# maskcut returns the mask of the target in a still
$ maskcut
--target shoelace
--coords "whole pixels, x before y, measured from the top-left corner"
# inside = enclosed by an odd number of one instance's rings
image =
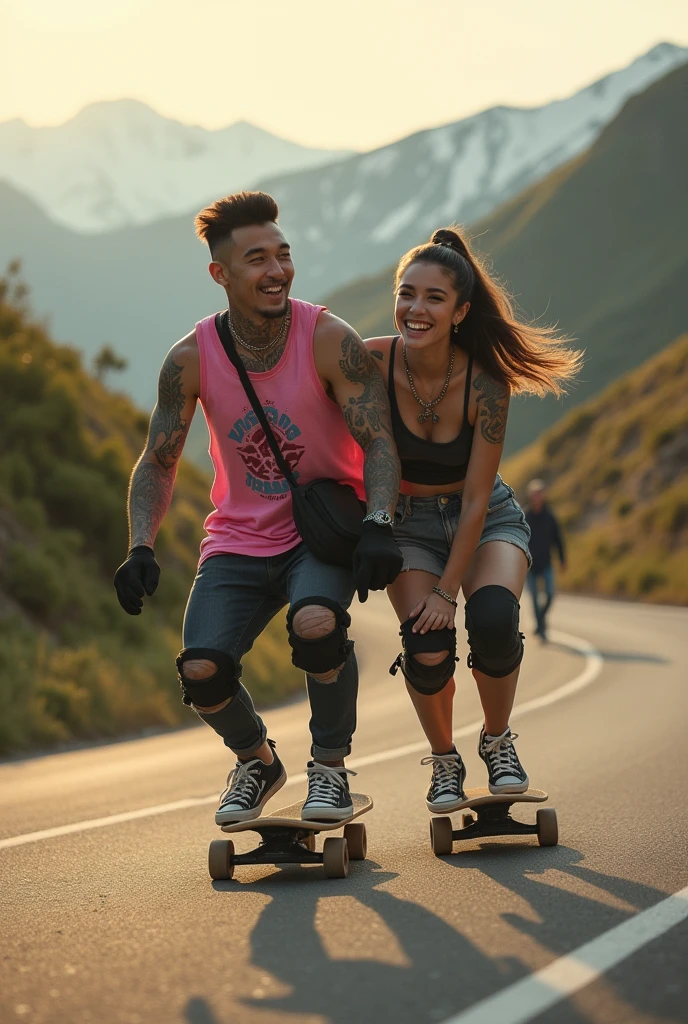
[[[462,762],[459,754],[453,753],[445,755],[438,755],[432,754],[423,758],[419,764],[424,765],[433,764],[433,771],[432,787],[437,795],[454,792],[456,780],[460,778]]]
[[[482,751],[488,756],[493,773],[502,772],[516,772],[519,776],[522,770],[512,742],[518,738],[518,734],[512,733],[507,729],[504,733],[487,742],[483,742]]]
[[[263,763],[259,758],[245,763],[237,762],[235,768],[230,771],[227,780],[227,786],[220,799],[220,806],[230,802],[235,803],[247,810],[260,788],[259,780],[255,777],[260,774],[260,767]]]
[[[306,804],[315,801],[335,802],[340,795],[339,791],[348,792],[342,775],[357,776],[355,771],[342,767],[337,768],[319,764],[315,764],[306,768],[309,785]]]

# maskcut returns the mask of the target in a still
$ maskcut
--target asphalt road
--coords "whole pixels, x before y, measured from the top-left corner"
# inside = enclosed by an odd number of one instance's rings
[[[360,1024],[444,1022],[482,1024],[536,1021],[540,1024],[688,1022],[688,893],[667,899],[688,886],[688,758],[686,754],[688,611],[561,597],[552,616],[554,642],[544,648],[529,638],[519,691],[518,748],[533,785],[547,790],[560,818],[560,846],[541,849],[532,838],[473,842],[452,857],[435,858],[429,846],[422,736],[401,683],[386,672],[398,649],[394,620],[381,594],[353,616],[363,676],[353,766],[359,770],[354,789],[371,793],[376,806],[368,816],[369,860],[352,864],[348,880],[326,880],[318,867],[240,867],[232,882],[211,882],[206,868],[207,842],[219,834],[213,822],[214,803],[230,764],[219,738],[204,728],[0,765],[0,1021],[48,1024]],[[293,779],[272,805],[300,797],[308,745],[306,704],[298,702],[265,715]],[[480,707],[463,657],[458,673],[456,723],[472,786],[484,785],[484,769],[475,752]],[[250,849],[255,836],[236,836],[238,850]]]

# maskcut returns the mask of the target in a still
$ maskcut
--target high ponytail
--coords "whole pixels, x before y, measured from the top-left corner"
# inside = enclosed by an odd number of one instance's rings
[[[458,336],[452,335],[452,340],[477,358],[485,372],[508,387],[512,393],[532,392],[541,396],[549,392],[559,396],[564,392],[566,383],[574,378],[582,364],[582,352],[570,347],[569,340],[551,327],[519,322],[515,316],[512,303],[506,290],[493,279],[456,228],[437,229],[430,241],[407,252],[400,261],[395,275],[395,290],[408,266],[417,262],[437,264],[451,277],[458,296],[458,304],[470,302],[470,309],[462,322]]]

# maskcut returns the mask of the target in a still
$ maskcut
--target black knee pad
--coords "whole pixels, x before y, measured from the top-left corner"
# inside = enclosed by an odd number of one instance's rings
[[[390,674],[395,675],[399,667],[412,687],[422,694],[430,695],[440,692],[453,676],[455,663],[459,660],[456,656],[456,628],[445,628],[429,631],[424,634],[412,632],[412,628],[418,617],[401,623],[400,634],[402,641],[403,651],[390,668]],[[436,653],[444,650],[448,652],[445,658],[436,665],[425,665],[414,656],[419,653]]]
[[[239,691],[238,668],[232,657],[221,651],[203,648],[187,648],[182,650],[176,660],[178,675],[182,690],[184,704],[205,707],[214,707],[235,696]],[[191,679],[184,674],[183,666],[185,662],[198,659],[209,660],[217,664],[217,670],[212,676],[201,679]]]
[[[523,635],[519,630],[519,602],[511,591],[499,585],[489,585],[479,589],[470,597],[465,606],[465,623],[471,652],[468,665],[493,678],[502,678],[512,673],[523,660]]]
[[[297,602],[290,608],[287,617],[288,640],[292,650],[292,664],[310,674],[323,674],[336,669],[346,661],[354,646],[354,642],[348,638],[347,629],[351,622],[350,615],[335,602],[325,597],[311,597]],[[294,617],[300,609],[314,605],[326,607],[334,613],[336,621],[335,630],[321,637],[308,639],[299,636],[294,630],[293,625]]]

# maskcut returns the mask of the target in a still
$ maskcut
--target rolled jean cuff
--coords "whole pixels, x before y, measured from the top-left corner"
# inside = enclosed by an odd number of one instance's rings
[[[219,711],[211,713],[196,711],[197,715],[220,735],[225,745],[241,758],[248,758],[258,750],[265,743],[267,736],[267,728],[259,716],[241,700],[241,692]],[[236,711],[243,712],[243,721],[237,716]]]
[[[243,759],[249,758],[259,750],[264,744],[267,738],[267,728],[261,721],[261,728],[260,739],[254,744],[247,748],[238,748],[230,745],[226,739],[224,742],[235,753],[238,758]]]
[[[334,761],[341,760],[348,756],[351,752],[351,743],[344,747],[330,749],[318,746],[314,744],[311,747],[311,755],[313,759],[322,762]]]

